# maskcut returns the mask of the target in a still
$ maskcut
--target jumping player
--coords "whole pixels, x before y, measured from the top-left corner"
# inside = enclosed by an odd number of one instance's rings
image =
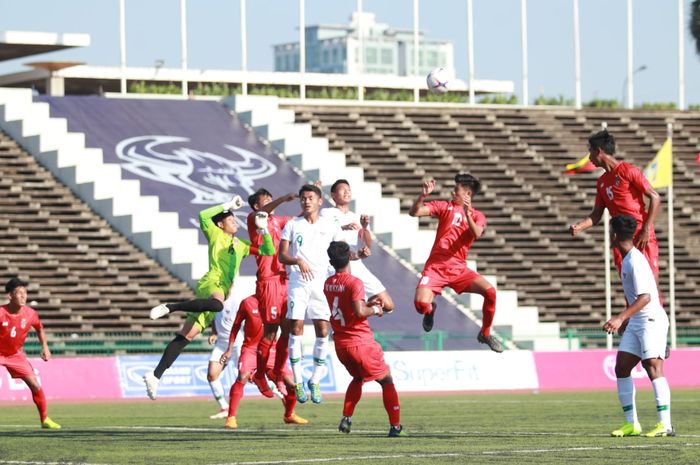
[[[28,283],[15,277],[10,279],[5,285],[5,289],[9,302],[4,305],[0,306],[0,366],[5,366],[12,378],[21,378],[31,391],[33,400],[39,412],[41,427],[47,429],[61,429],[60,425],[49,418],[47,412],[47,404],[44,391],[31,365],[22,349],[28,333],[32,327],[37,333],[38,339],[42,347],[40,357],[46,362],[52,357],[44,330],[38,314],[34,309],[26,305]]]
[[[634,245],[633,239],[638,230],[637,222],[632,216],[614,216],[611,221],[611,243],[622,257],[621,272],[621,279],[625,296],[628,306],[618,315],[613,317],[605,323],[604,330],[609,333],[621,332],[622,336],[617,355],[615,370],[617,381],[618,397],[625,416],[625,424],[610,434],[617,437],[630,436],[639,436],[642,430],[638,421],[635,400],[635,389],[631,375],[632,369],[641,361],[652,383],[655,396],[658,419],[656,426],[645,435],[649,437],[674,436],[670,410],[671,392],[663,371],[669,320],[659,300],[656,282],[647,259]]]
[[[219,406],[219,411],[208,418],[212,419],[220,419],[227,418],[228,414],[229,406],[223,385],[221,379],[221,375],[225,367],[220,361],[221,357],[227,350],[229,346],[229,338],[231,330],[236,313],[233,300],[230,298],[224,302],[224,310],[215,314],[217,315],[211,325],[212,331],[208,342],[214,346],[210,355],[208,364],[207,379],[215,399]],[[237,338],[232,350],[231,359],[237,367],[241,348],[241,338]]]
[[[236,416],[238,407],[243,396],[245,385],[256,370],[258,345],[263,335],[263,327],[257,298],[253,295],[248,297],[241,302],[233,324],[229,338],[228,349],[222,355],[220,361],[224,366],[230,359],[234,342],[242,324],[245,322],[244,339],[238,365],[238,376],[230,391],[230,397],[228,415],[225,428],[230,429],[238,428]],[[294,410],[297,400],[293,389],[294,385],[290,372],[282,372],[282,379],[288,383],[289,387],[283,401],[285,407],[284,422],[290,424],[308,424],[307,420],[295,414]]]
[[[443,288],[448,286],[458,293],[476,293],[482,295],[484,299],[482,310],[482,327],[477,337],[478,342],[488,345],[491,350],[499,353],[504,351],[500,341],[490,334],[496,307],[496,290],[485,278],[467,267],[466,261],[469,250],[474,241],[482,236],[486,225],[486,218],[483,213],[472,207],[472,198],[481,191],[481,182],[470,174],[457,174],[451,201],[435,201],[425,202],[425,198],[435,189],[436,181],[430,180],[425,182],[421,192],[410,209],[409,215],[416,217],[430,216],[439,218],[436,238],[415,292],[415,308],[423,317],[422,327],[427,333],[433,328],[436,307],[434,297],[441,294]]]
[[[324,293],[331,311],[331,325],[333,329],[335,349],[338,357],[353,378],[346,392],[341,421],[339,425],[339,431],[350,434],[352,422],[351,418],[357,404],[361,399],[363,383],[375,380],[381,385],[385,409],[388,415],[390,424],[389,437],[398,437],[406,435],[400,423],[400,405],[389,366],[384,362],[384,355],[380,345],[375,341],[373,333],[367,321],[370,316],[383,316],[381,299],[376,299],[368,305],[365,301],[365,291],[362,281],[350,273],[350,247],[346,242],[333,241],[327,249],[327,254],[336,273],[326,280],[324,286]]]
[[[143,375],[149,399],[156,400],[158,382],[165,371],[169,368],[186,346],[212,322],[217,312],[223,310],[225,300],[237,274],[242,260],[250,254],[274,256],[275,250],[271,236],[266,231],[262,233],[265,242],[260,246],[251,246],[249,242],[234,236],[238,229],[232,210],[243,207],[243,201],[239,196],[235,196],[227,203],[211,207],[200,212],[200,227],[208,241],[209,249],[209,270],[198,282],[196,294],[197,299],[173,304],[162,304],[151,309],[150,318],[157,319],[173,311],[183,311],[188,312],[187,320],[178,334],[167,346],[161,359],[154,372]],[[265,230],[267,223],[267,214],[259,211],[257,224],[261,230]]]

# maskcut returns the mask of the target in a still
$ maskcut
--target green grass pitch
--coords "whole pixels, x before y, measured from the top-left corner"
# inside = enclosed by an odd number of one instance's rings
[[[296,412],[312,422],[308,426],[283,425],[281,403],[276,400],[244,399],[238,411],[239,431],[223,430],[223,420],[209,420],[207,416],[218,410],[213,400],[168,400],[107,403],[49,404],[51,418],[64,425],[60,431],[40,430],[35,407],[30,401],[0,406],[0,465],[91,464],[95,465],[178,464],[216,465],[223,464],[412,464],[476,463],[481,464],[700,464],[700,391],[672,391],[672,413],[677,436],[672,438],[610,438],[609,432],[619,426],[623,419],[615,392],[433,395],[401,396],[402,422],[409,438],[387,438],[388,424],[380,396],[365,396],[353,416],[353,432],[348,435],[338,433],[337,426],[341,415],[342,397],[326,398],[321,405],[299,405]],[[652,391],[640,391],[636,396],[642,427],[647,431],[657,422]]]

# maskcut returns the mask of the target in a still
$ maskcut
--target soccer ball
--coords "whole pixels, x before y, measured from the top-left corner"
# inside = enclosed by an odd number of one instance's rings
[[[432,93],[440,94],[448,91],[448,87],[450,79],[450,75],[448,71],[444,68],[440,67],[432,70],[427,76],[426,80],[427,82],[428,90]]]

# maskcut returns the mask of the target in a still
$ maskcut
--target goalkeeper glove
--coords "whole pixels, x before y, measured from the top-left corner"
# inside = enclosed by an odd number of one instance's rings
[[[255,213],[255,224],[257,228],[257,232],[260,234],[268,234],[268,229],[267,231],[268,223],[268,213],[263,211],[259,211]]]
[[[243,207],[244,206],[244,202],[242,198],[238,195],[236,195],[229,201],[222,204],[222,207],[226,210],[231,210],[231,211],[239,209]]]

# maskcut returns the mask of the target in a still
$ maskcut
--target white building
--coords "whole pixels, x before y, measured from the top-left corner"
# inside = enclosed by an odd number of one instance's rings
[[[401,76],[414,75],[413,31],[409,29],[395,29],[384,23],[377,23],[374,13],[353,13],[350,25],[314,25],[305,27],[306,67],[307,72],[350,74],[366,73],[371,74],[387,74]],[[419,75],[424,76],[432,69],[438,67],[454,68],[453,47],[450,41],[424,38],[423,32],[419,32]],[[275,45],[274,49],[275,55],[274,70],[279,71],[292,72],[299,71],[299,42]],[[364,57],[364,66],[360,66],[358,58],[359,42],[359,26],[361,22]]]

